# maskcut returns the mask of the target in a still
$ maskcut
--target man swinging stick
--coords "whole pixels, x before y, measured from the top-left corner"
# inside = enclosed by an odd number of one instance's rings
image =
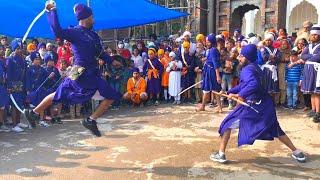
[[[57,38],[64,39],[71,42],[74,55],[74,63],[72,76],[64,80],[54,93],[47,96],[37,107],[27,114],[29,122],[35,127],[35,123],[39,118],[39,114],[43,112],[48,107],[53,103],[79,104],[90,100],[95,93],[99,93],[104,99],[100,105],[92,115],[82,121],[83,126],[90,130],[95,136],[101,136],[96,123],[96,119],[101,116],[112,103],[112,102],[121,98],[121,94],[112,89],[110,85],[105,80],[101,78],[97,66],[97,59],[101,59],[108,64],[117,65],[118,61],[113,61],[103,50],[101,41],[98,35],[92,30],[94,22],[92,10],[87,6],[83,4],[76,4],[74,7],[74,12],[76,17],[79,22],[78,26],[67,29],[62,29],[60,26],[57,14],[56,6],[54,1],[46,2],[47,18],[53,32]]]
[[[231,132],[231,130],[239,128],[238,141],[238,146],[245,145],[245,144],[252,145],[257,140],[274,140],[276,137],[292,151],[292,157],[299,162],[305,162],[306,160],[304,153],[296,148],[288,137],[281,128],[278,122],[275,110],[271,96],[267,92],[261,85],[262,72],[256,62],[257,56],[257,49],[255,45],[247,45],[242,49],[238,59],[241,67],[240,84],[228,91],[229,97],[233,97],[238,98],[250,104],[253,108],[242,105],[237,106],[224,120],[221,125],[219,131],[221,138],[220,146],[218,152],[211,155],[210,159],[224,164],[227,160],[225,154],[226,149]],[[257,109],[257,111],[252,109]]]

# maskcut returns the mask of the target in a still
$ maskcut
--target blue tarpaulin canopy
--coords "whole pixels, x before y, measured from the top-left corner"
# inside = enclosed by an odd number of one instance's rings
[[[95,22],[94,26],[95,30],[116,29],[152,23],[187,16],[188,14],[179,12],[162,7],[145,0],[90,0],[89,2],[90,6],[93,10]],[[8,35],[14,37],[22,37],[30,24],[37,14],[43,10],[45,5],[45,0],[0,0],[1,18],[0,34]],[[76,3],[82,3],[87,4],[87,0],[56,0],[58,14],[61,26],[65,28],[71,25],[77,25],[78,23],[74,15],[73,8]],[[53,35],[50,29],[45,14],[36,22],[29,35],[29,37],[34,37],[53,38]]]

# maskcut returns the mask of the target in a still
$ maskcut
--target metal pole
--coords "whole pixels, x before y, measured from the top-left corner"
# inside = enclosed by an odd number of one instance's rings
[[[90,0],[87,0],[87,6],[90,7]]]

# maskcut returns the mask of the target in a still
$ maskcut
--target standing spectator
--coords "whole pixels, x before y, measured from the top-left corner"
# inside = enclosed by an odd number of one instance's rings
[[[154,105],[159,105],[159,95],[161,87],[160,75],[162,74],[163,70],[163,66],[159,60],[156,56],[156,50],[153,48],[149,48],[148,53],[150,59],[148,59],[145,63],[143,68],[144,72],[144,75],[147,76],[147,92],[151,100],[154,98],[155,100]]]
[[[280,45],[279,50],[281,54],[280,62],[279,63],[277,67],[278,72],[279,88],[280,92],[278,97],[277,100],[277,104],[280,104],[281,106],[285,106],[286,97],[287,93],[286,90],[285,71],[286,65],[289,61],[290,63],[290,53],[291,49],[289,41],[286,39],[283,39],[279,40]]]
[[[226,48],[228,52],[232,52],[231,51],[235,46],[235,41],[234,40],[229,38],[230,39],[226,39],[225,44],[225,48]]]
[[[37,47],[38,52],[40,53],[41,59],[44,59],[44,55],[45,56],[47,51],[46,48],[46,44],[44,43],[39,43]]]
[[[32,52],[30,56],[31,62],[32,60],[32,65],[31,65],[27,68],[26,79],[27,102],[34,107],[36,106],[47,96],[47,92],[45,88],[39,86],[47,79],[49,75],[43,67],[41,67],[41,61],[42,61],[39,53],[37,52]],[[41,126],[48,127],[49,125],[43,121],[40,121],[39,123]],[[40,113],[40,117],[42,120],[46,117],[44,117],[44,113]]]
[[[225,93],[232,88],[232,84],[233,68],[233,62],[231,58],[225,59],[227,60],[222,61],[222,71],[223,69],[222,78],[222,85],[221,83],[222,88],[222,92]],[[233,100],[229,100],[228,103],[228,109],[231,110],[233,108],[232,101]],[[225,100],[223,99],[225,98],[221,98],[221,101]]]
[[[195,67],[195,71],[194,69],[196,75],[195,79],[195,83],[199,83],[202,79],[202,72],[204,63],[206,60],[206,52],[203,44],[201,43],[197,43],[197,48],[195,57],[196,57]],[[196,100],[199,104],[202,100],[202,97],[203,95],[201,87],[202,87],[202,85],[201,83],[196,86],[195,87],[195,92]]]
[[[273,43],[275,39],[274,35],[271,33],[267,33],[265,37],[265,47],[261,50],[262,56],[264,63],[265,64],[261,67],[263,71],[264,77],[262,81],[263,85],[268,92],[273,98],[274,103],[276,103],[276,96],[279,92],[279,82],[277,70],[277,66],[281,58],[281,54],[277,49],[273,47]]]
[[[298,52],[294,51],[291,51],[290,57],[290,61],[286,66],[286,70],[285,77],[287,85],[287,104],[286,108],[294,109],[298,109],[297,108],[298,88],[300,80],[301,80],[302,66],[298,61]]]
[[[311,99],[312,111],[307,116],[312,117],[314,122],[319,122],[320,120],[320,88],[319,81],[317,81],[317,72],[316,68],[317,64],[315,63],[320,63],[320,27],[319,25],[315,25],[311,28],[310,35],[310,42],[309,47],[304,49],[301,55],[301,59],[306,62],[305,63],[302,79],[301,90],[304,94],[311,94]]]
[[[173,104],[177,104],[178,106],[181,102],[180,99],[180,95],[178,95],[181,91],[181,71],[183,66],[181,61],[177,58],[175,53],[174,52],[170,52],[169,56],[171,61],[170,61],[169,65],[166,70],[168,73],[169,71],[169,86],[168,88],[170,96],[174,97],[174,101]]]
[[[195,54],[196,50],[196,44],[192,42],[191,43],[191,38],[192,34],[188,31],[185,31],[182,36],[184,41],[184,42],[188,42],[190,47],[189,46],[189,51],[188,51],[191,56]],[[180,48],[181,54],[183,54],[185,49],[184,50],[183,43]]]
[[[309,41],[310,33],[310,29],[312,28],[313,24],[309,21],[305,21],[303,24],[303,28],[297,33],[297,37],[295,41],[295,46],[299,40],[303,38]]]
[[[138,48],[134,48],[133,51],[133,55],[131,56],[131,60],[133,61],[135,69],[136,68],[138,68],[140,73],[142,74],[143,72],[143,68],[144,62],[142,58],[139,54],[139,52]]]
[[[0,131],[4,131],[9,132],[10,130],[4,123],[4,118],[5,108],[9,101],[9,99],[7,91],[5,85],[5,61],[4,57],[5,53],[5,49],[3,45],[0,45]]]
[[[26,96],[25,95],[25,89],[26,77],[27,65],[23,57],[22,52],[23,46],[22,48],[22,43],[21,39],[14,39],[11,44],[11,46],[13,54],[7,60],[7,83],[8,93],[12,95],[17,103],[18,106],[22,109],[24,109],[24,104]],[[12,101],[11,100],[12,112],[12,116],[13,126],[12,131],[19,133],[25,131],[21,128],[27,128],[28,126],[24,124],[20,123],[20,116],[21,114]]]
[[[181,53],[181,57],[178,57],[182,60],[183,66],[181,74],[182,74],[181,80],[181,84],[182,90],[183,90],[193,85],[195,81],[195,76],[194,69],[195,59],[194,55],[190,55],[191,53],[189,52],[190,48],[190,44],[188,41],[184,41],[183,44],[183,53]],[[192,102],[192,92],[193,91],[189,90],[183,94],[184,100],[184,101],[188,102]]]
[[[164,70],[162,74],[161,77],[161,85],[163,90],[164,100],[168,102],[170,98],[168,94],[169,77],[169,73],[166,71],[165,70],[168,67],[170,60],[169,56],[165,53],[163,49],[159,49],[158,52],[158,56],[164,68]]]
[[[115,90],[118,92],[120,92],[120,84],[122,80],[122,78],[123,64],[119,62],[119,61],[115,59],[114,61],[118,61],[119,63],[119,65],[114,66],[110,66],[109,72],[110,76],[109,78],[110,86]],[[112,103],[112,109],[117,110],[119,109],[120,101],[116,101]]]
[[[303,38],[299,40],[298,39],[297,46],[292,49],[298,52],[298,58],[301,59],[301,54],[305,47],[308,46],[308,41],[305,39]],[[303,98],[303,101],[305,106],[303,110],[304,111],[312,110],[311,109],[311,95],[309,94],[302,94]],[[301,91],[298,92],[301,93]]]
[[[220,54],[217,48],[216,47],[216,40],[214,35],[212,34],[211,34],[207,36],[207,41],[206,43],[208,50],[206,61],[204,65],[203,72],[202,81],[203,79],[202,87],[203,93],[204,93],[201,107],[195,110],[200,111],[205,111],[205,106],[210,95],[213,94],[212,91],[218,91],[218,93],[221,89],[221,81],[220,69],[221,65],[220,58]],[[220,113],[222,112],[222,107],[220,99],[220,97],[216,96],[215,95],[218,106],[217,112]]]
[[[118,46],[117,53],[124,58],[125,58],[126,61],[129,61],[131,58],[131,54],[129,50],[125,48],[125,45],[123,41],[120,41],[118,44]]]

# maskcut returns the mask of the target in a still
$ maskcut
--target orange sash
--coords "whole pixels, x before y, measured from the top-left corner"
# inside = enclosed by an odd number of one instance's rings
[[[148,69],[148,74],[147,72],[148,80],[150,80],[153,74],[153,77],[157,79],[158,77],[158,70],[155,68],[150,59],[148,59],[148,61],[150,65],[152,68],[153,69]]]

